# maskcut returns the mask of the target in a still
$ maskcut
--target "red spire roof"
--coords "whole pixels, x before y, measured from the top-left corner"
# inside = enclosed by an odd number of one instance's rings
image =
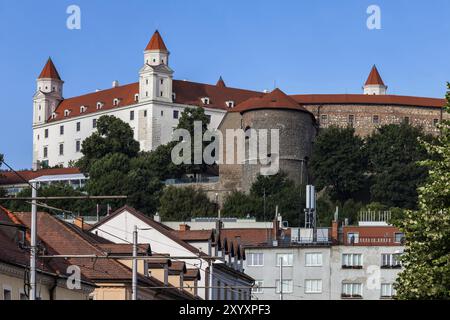
[[[365,84],[366,85],[381,85],[385,86],[385,85],[375,65],[374,65]]]
[[[162,38],[158,30],[156,30],[146,48],[145,51],[156,50],[164,51],[168,51]]]
[[[45,78],[50,79],[54,79],[61,80],[61,79],[58,72],[51,59],[50,57],[47,62],[39,76],[38,79],[42,79]]]
[[[225,83],[222,77],[221,75],[217,83],[216,84],[217,87],[221,87],[222,88],[226,87]]]
[[[241,112],[258,109],[292,109],[301,111],[310,112],[303,107],[295,100],[286,94],[282,91],[277,88],[269,93],[263,95],[259,97],[251,98],[243,102],[236,106],[232,111],[235,112]]]

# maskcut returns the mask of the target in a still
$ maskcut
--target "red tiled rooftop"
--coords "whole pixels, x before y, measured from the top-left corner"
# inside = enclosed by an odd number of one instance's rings
[[[374,65],[365,84],[366,85],[385,85],[375,65]]]
[[[78,174],[82,172],[77,168],[55,168],[53,169],[44,169],[35,171],[31,170],[27,170],[19,171],[18,172],[22,177],[28,181],[44,176],[54,175],[73,174]],[[0,185],[17,184],[22,184],[26,183],[18,175],[13,172],[9,171],[0,172]]]
[[[166,46],[158,30],[156,30],[147,46],[145,50],[148,51],[155,50],[164,51],[168,51]]]
[[[291,97],[301,104],[306,105],[331,104],[357,104],[380,105],[394,105],[405,106],[428,107],[443,108],[446,104],[446,100],[437,98],[415,97],[409,96],[387,95],[374,95],[352,94],[302,94],[298,95],[291,95]]]
[[[54,79],[61,80],[61,79],[58,72],[55,67],[50,57],[40,74],[38,78],[39,79]]]
[[[279,89],[276,89],[271,92],[255,97],[253,97],[237,105],[231,112],[242,112],[259,109],[288,109],[301,111],[309,113],[305,108],[301,106],[299,102],[287,95]]]

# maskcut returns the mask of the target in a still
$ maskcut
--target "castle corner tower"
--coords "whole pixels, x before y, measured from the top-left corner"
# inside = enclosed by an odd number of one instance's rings
[[[172,88],[173,72],[169,67],[169,57],[170,53],[167,48],[158,30],[156,30],[144,51],[144,66],[140,69],[139,86],[139,101],[142,102],[154,100],[157,101],[172,102]]]
[[[374,65],[365,84],[363,88],[364,90],[364,94],[367,95],[386,95],[388,87],[385,85],[375,65]]]

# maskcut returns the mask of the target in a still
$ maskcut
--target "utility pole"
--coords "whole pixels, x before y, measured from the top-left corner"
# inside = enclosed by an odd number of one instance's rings
[[[37,245],[37,206],[36,200],[32,200],[31,217],[31,242],[30,265],[30,297],[29,295],[30,300],[36,300],[36,267]],[[37,197],[37,191],[36,184],[35,181],[32,185],[32,197],[35,198]]]
[[[279,298],[282,302],[283,298],[283,259],[281,256],[280,261],[280,271],[279,269],[280,273],[280,296]]]
[[[132,300],[137,300],[137,252],[138,234],[137,227],[135,224],[133,234],[133,251],[132,272]]]

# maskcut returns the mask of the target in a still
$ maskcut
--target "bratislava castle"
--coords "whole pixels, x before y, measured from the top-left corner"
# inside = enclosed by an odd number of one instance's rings
[[[270,93],[231,88],[227,86],[221,77],[215,85],[175,80],[169,62],[170,54],[159,32],[156,31],[144,51],[142,68],[135,71],[140,81],[122,86],[114,80],[112,88],[66,99],[63,96],[63,81],[50,58],[37,79],[37,88],[33,101],[33,166],[38,167],[43,164],[68,166],[71,162],[80,158],[82,142],[96,130],[96,121],[103,115],[110,115],[120,118],[131,126],[134,132],[134,138],[139,141],[142,151],[150,151],[171,141],[173,131],[176,127],[182,112],[187,107],[202,107],[210,120],[210,129],[217,129],[228,111],[232,111],[242,103],[247,103],[251,99],[257,99]],[[387,88],[377,69],[374,65],[360,94],[298,94],[289,96],[301,107],[313,114],[317,125],[322,128],[330,126],[353,126],[357,135],[366,136],[372,133],[378,126],[406,122],[424,129],[427,133],[438,134],[437,124],[449,116],[442,109],[446,103],[445,99],[391,95],[387,93]],[[281,119],[276,127],[283,127],[282,121],[291,119]]]
[[[66,99],[62,96],[64,83],[51,59],[49,59],[37,80],[37,89],[33,99],[33,167],[45,164],[52,166],[59,165],[68,166],[70,162],[79,159],[82,155],[81,150],[82,142],[96,130],[96,120],[103,115],[112,115],[128,123],[134,131],[134,137],[140,144],[141,150],[149,151],[171,141],[172,133],[178,122],[182,112],[187,107],[203,107],[210,120],[210,129],[216,129],[228,109],[247,99],[262,94],[254,91],[228,88],[222,78],[214,85],[172,79],[174,71],[169,66],[170,54],[159,32],[156,31],[145,49],[143,56],[143,67],[136,72],[140,82],[124,85],[114,81],[111,88],[76,97]]]

